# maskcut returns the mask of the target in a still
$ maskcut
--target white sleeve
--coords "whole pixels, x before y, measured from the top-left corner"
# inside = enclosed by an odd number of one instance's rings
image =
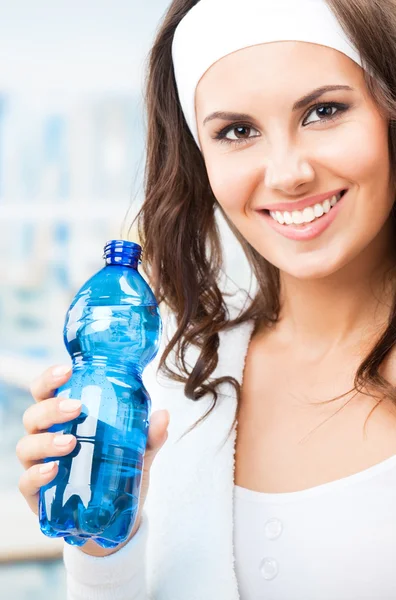
[[[67,600],[147,600],[146,583],[146,550],[149,526],[147,514],[143,508],[140,526],[136,533],[122,549],[106,557],[93,557],[86,554],[77,548],[65,543],[63,557],[67,575]]]

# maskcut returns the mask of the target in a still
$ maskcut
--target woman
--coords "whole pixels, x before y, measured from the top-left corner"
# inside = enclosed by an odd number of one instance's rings
[[[394,241],[396,74],[396,6],[393,0],[243,0],[173,0],[152,50],[147,88],[148,134],[146,197],[138,220],[149,273],[158,299],[171,309],[168,332],[160,357],[161,381],[147,370],[145,380],[156,410],[151,421],[139,517],[128,543],[108,552],[90,542],[80,549],[65,546],[69,599],[241,600],[383,600],[396,598],[396,410]],[[57,469],[40,473],[44,457],[67,454],[74,448],[75,439],[55,452],[53,435],[44,432],[49,425],[77,417],[80,408],[53,398],[54,389],[66,381],[68,374],[55,381],[48,370],[31,385],[36,402],[23,416],[28,435],[19,442],[17,453],[26,470],[19,487],[33,510],[37,512],[37,491],[54,477]],[[221,253],[214,209],[220,209],[243,247],[259,283],[255,297],[225,293],[221,283]]]

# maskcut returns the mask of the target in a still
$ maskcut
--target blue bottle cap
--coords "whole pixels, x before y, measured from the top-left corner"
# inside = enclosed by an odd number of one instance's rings
[[[142,249],[139,244],[125,240],[110,240],[105,244],[103,257],[107,264],[118,264],[128,266],[137,266],[141,261]]]

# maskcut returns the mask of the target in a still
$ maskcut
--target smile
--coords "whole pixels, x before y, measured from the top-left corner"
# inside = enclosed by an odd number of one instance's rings
[[[301,211],[296,210],[291,212],[271,211],[269,213],[271,217],[281,225],[293,225],[291,224],[300,225],[306,223],[310,223],[320,218],[325,214],[329,213],[332,208],[339,202],[343,194],[341,193],[335,195],[330,198],[325,200],[321,203],[318,203]]]
[[[265,209],[257,210],[257,214],[273,229],[279,234],[289,239],[297,241],[308,241],[318,237],[333,223],[348,198],[348,190],[344,190],[340,193],[328,198],[321,203],[316,203],[312,206],[307,207],[302,210],[286,211],[270,211]]]

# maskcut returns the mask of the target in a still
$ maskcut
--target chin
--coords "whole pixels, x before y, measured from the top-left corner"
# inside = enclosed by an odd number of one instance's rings
[[[310,260],[301,256],[299,259],[295,256],[287,265],[284,260],[280,261],[276,265],[280,272],[299,280],[308,281],[323,279],[333,275],[342,269],[349,261],[340,259],[334,261],[334,257],[321,257],[320,261],[317,257]]]
[[[281,269],[281,273],[285,273],[289,276],[302,281],[312,281],[317,280],[324,279],[334,274],[338,269],[333,270],[325,269],[319,267],[316,269],[311,269],[309,270],[305,269],[297,270],[289,271],[291,270],[286,271]]]

